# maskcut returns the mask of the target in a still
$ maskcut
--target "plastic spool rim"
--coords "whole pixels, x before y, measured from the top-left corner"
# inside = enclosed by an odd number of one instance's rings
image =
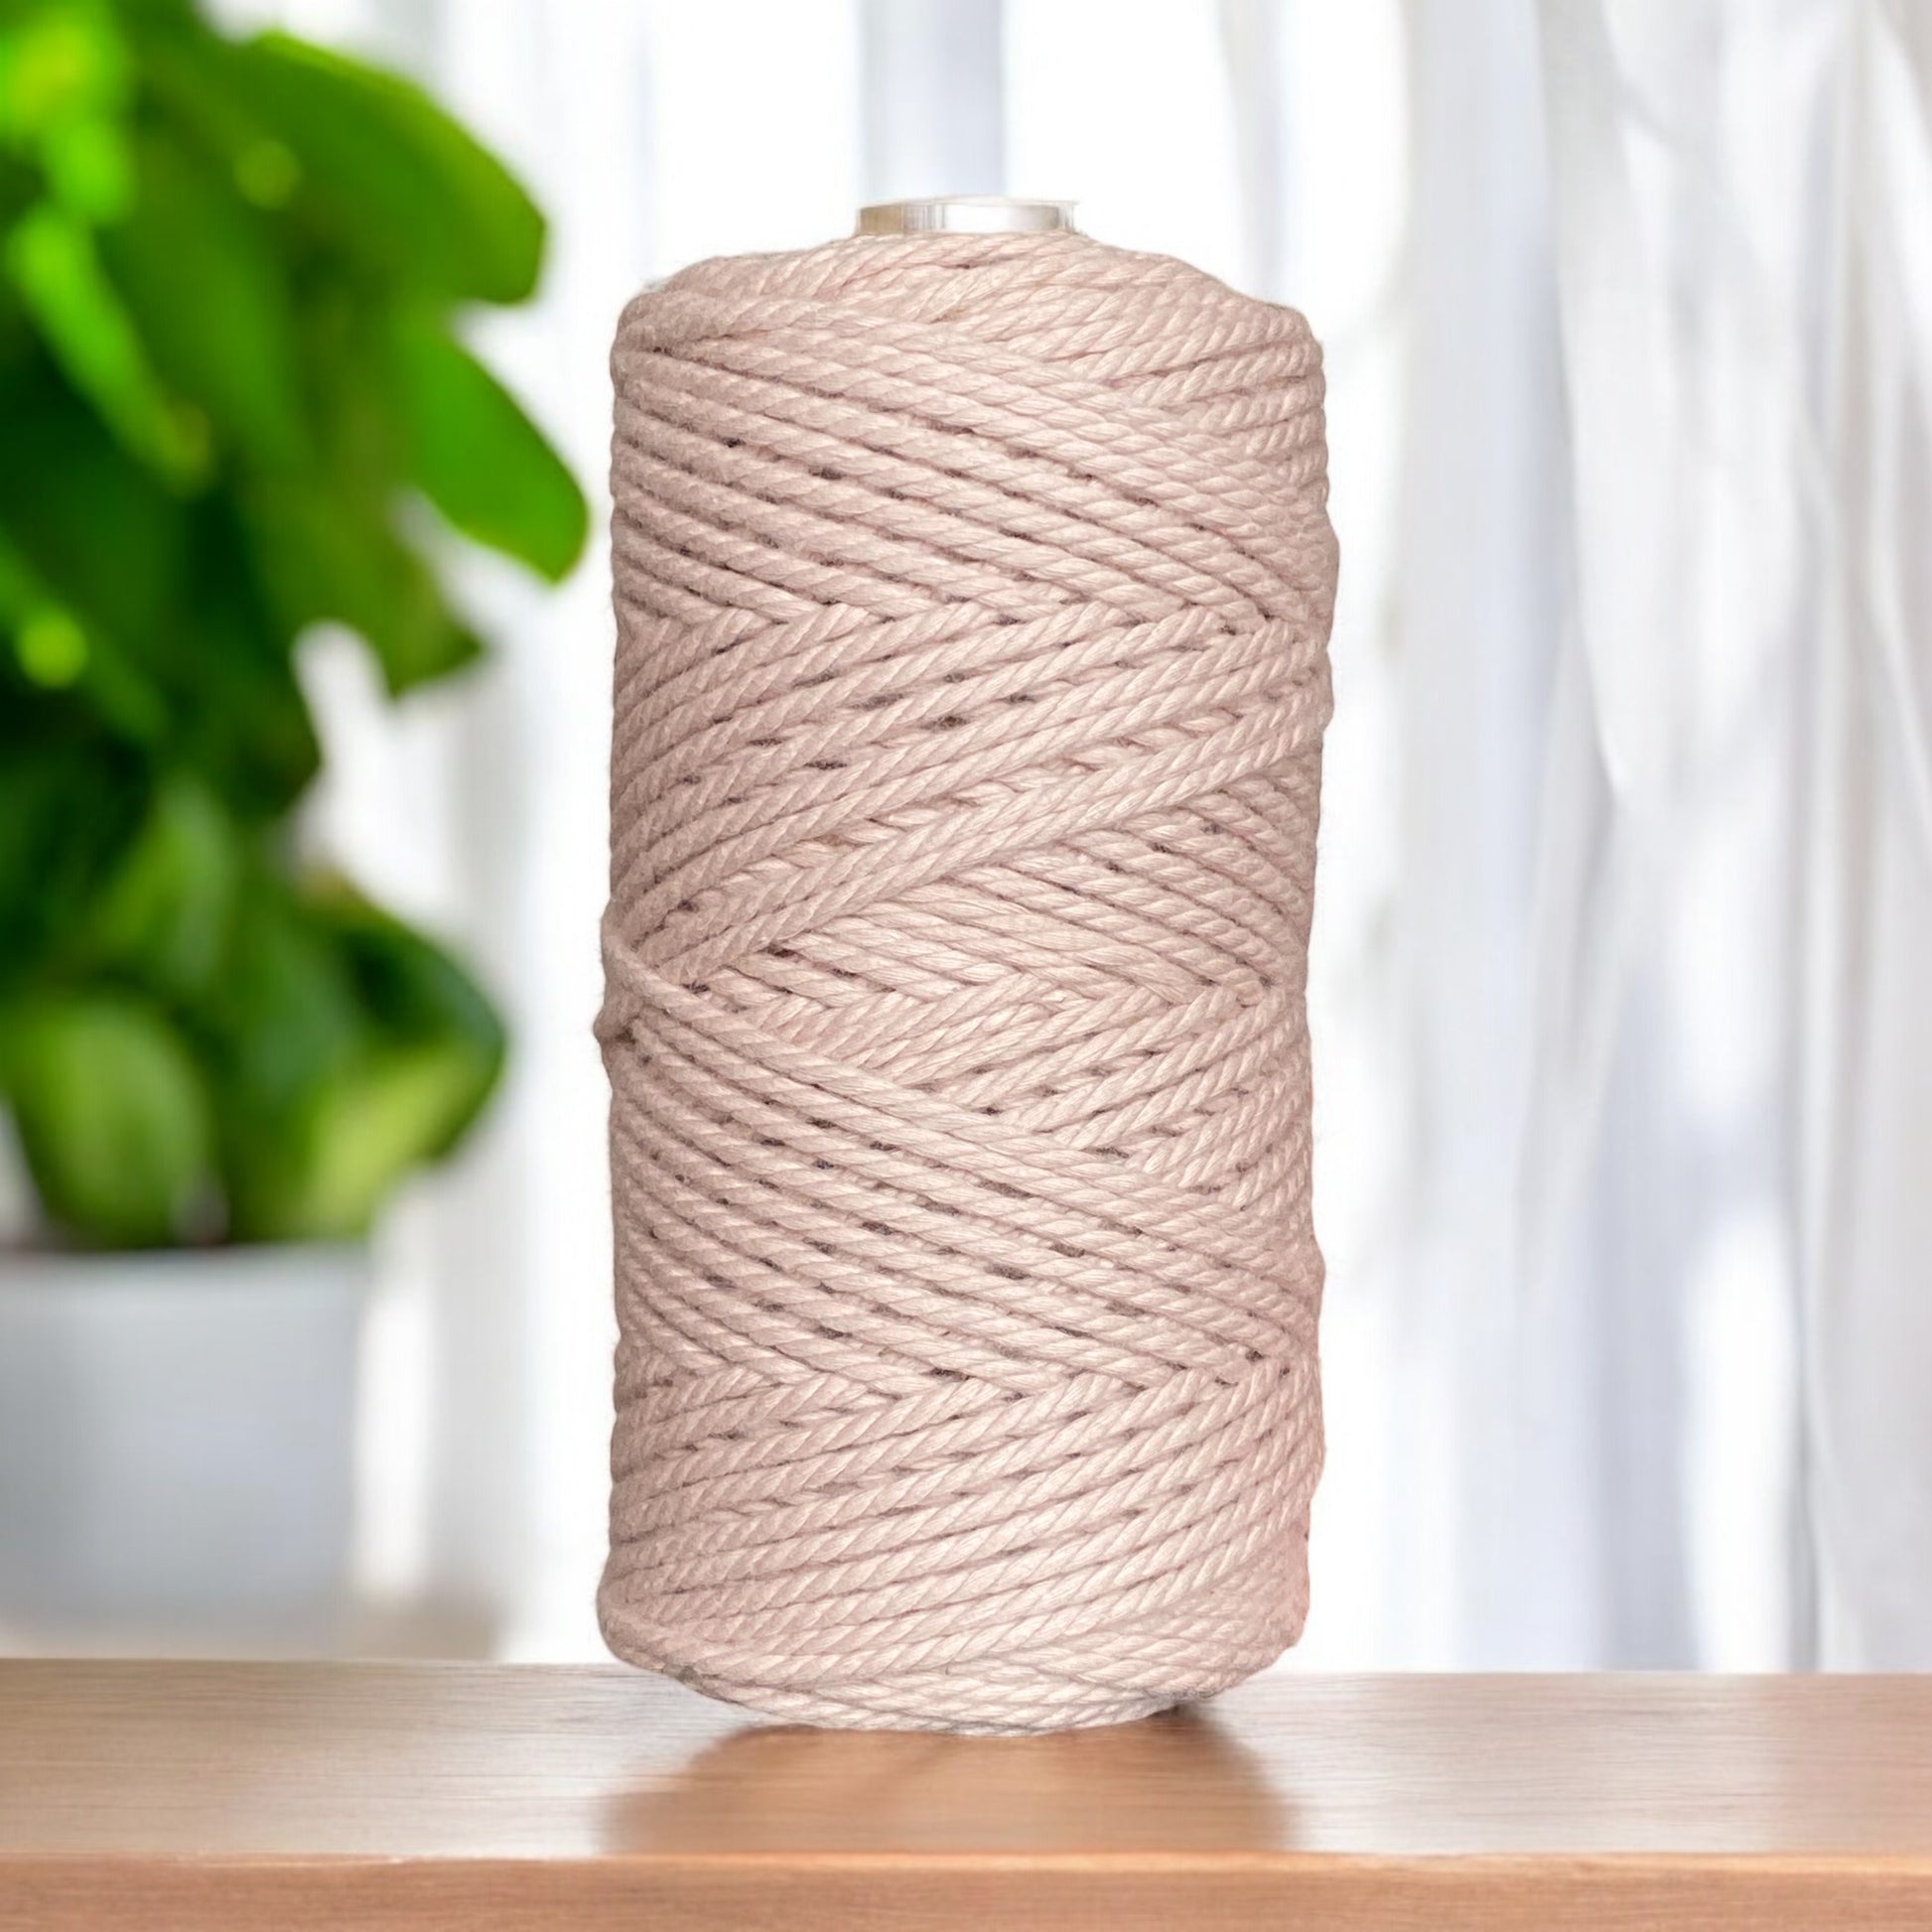
[[[1037,200],[988,196],[942,196],[873,205],[860,208],[856,230],[859,235],[901,235],[938,232],[996,233],[1061,231],[1077,232],[1073,201]]]

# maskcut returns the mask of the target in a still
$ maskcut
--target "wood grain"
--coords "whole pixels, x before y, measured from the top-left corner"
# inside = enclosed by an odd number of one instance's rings
[[[0,1928],[474,1928],[489,1932],[940,1927],[1092,1928],[1932,1928],[1932,1678],[1266,1678],[1198,1711],[1112,1729],[1026,1740],[814,1732],[751,1724],[668,1683],[613,1669],[0,1662]]]

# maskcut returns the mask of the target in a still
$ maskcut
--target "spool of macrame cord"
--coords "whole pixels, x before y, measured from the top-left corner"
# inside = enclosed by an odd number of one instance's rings
[[[1269,1663],[1301,1630],[1309,1506],[1320,1457],[1305,982],[1335,555],[1327,520],[1320,354],[1304,320],[1173,261],[1115,249],[1071,231],[1054,205],[939,205],[870,216],[876,231],[805,252],[703,262],[629,304],[615,343],[614,570],[619,622],[606,1011],[620,1324],[611,1554],[599,1605],[614,1650],[746,1706],[811,1724],[1023,1731],[1121,1721],[1219,1690]]]

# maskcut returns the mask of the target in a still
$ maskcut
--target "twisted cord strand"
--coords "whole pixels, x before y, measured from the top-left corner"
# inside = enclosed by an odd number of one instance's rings
[[[1238,1682],[1295,1640],[1306,1608],[1306,1521],[1320,1458],[1305,986],[1333,581],[1318,349],[1299,315],[1240,297],[1182,264],[1047,234],[860,239],[802,253],[703,263],[629,305],[615,344],[614,579],[619,622],[606,1008],[620,1320],[611,1550],[599,1610],[618,1653],[777,1717],[820,1724],[1019,1731],[1127,1720]]]

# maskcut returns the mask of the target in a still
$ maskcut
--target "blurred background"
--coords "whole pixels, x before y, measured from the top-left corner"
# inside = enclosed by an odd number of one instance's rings
[[[603,541],[610,334],[629,294],[694,258],[832,238],[862,203],[943,192],[1073,197],[1092,235],[1173,254],[1308,315],[1327,347],[1333,514],[1343,557],[1311,987],[1329,1460],[1314,1514],[1312,1618],[1295,1664],[1333,1668],[1932,1666],[1932,10],[1890,0],[78,0],[0,3],[0,1648],[594,1657],[613,1318],[598,1006],[612,631]]]

